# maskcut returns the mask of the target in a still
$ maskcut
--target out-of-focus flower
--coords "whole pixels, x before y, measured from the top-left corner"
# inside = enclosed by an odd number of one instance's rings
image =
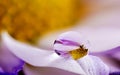
[[[1,39],[0,41],[0,75],[17,75],[17,74],[22,68],[24,63],[25,62],[21,60],[12,53],[11,52],[5,45]]]
[[[89,55],[87,55],[87,51],[90,49],[88,48],[85,40],[81,40],[84,39],[80,37],[78,33],[74,32],[63,33],[55,42],[55,44],[54,48],[63,52],[64,55],[64,51],[65,52],[68,54],[67,57],[63,55],[61,57],[60,55],[62,54],[58,52],[56,53],[53,51],[47,51],[30,46],[23,43],[18,42],[12,38],[6,33],[4,33],[2,34],[2,38],[4,42],[11,52],[15,54],[15,55],[23,60],[27,63],[36,67],[41,67],[39,68],[46,67],[50,67],[66,70],[74,73],[76,73],[72,75],[78,74],[85,75],[102,75],[100,74],[108,75],[109,71],[108,67],[97,57]],[[58,40],[62,44],[57,45]],[[62,38],[64,41],[61,42]],[[84,47],[82,45],[83,43]],[[75,50],[78,49],[77,51]],[[72,33],[72,37],[71,35]],[[36,75],[38,75],[37,73]],[[75,54],[76,53],[78,54]],[[98,65],[100,66],[97,66]]]

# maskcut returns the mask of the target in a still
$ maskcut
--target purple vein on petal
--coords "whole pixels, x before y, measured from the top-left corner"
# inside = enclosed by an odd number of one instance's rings
[[[54,44],[57,44],[55,43],[60,44],[72,46],[80,46],[80,44],[76,42],[68,40],[62,39],[58,40],[55,40]]]
[[[66,57],[70,54],[69,53],[64,51],[56,50],[54,51],[59,55]]]

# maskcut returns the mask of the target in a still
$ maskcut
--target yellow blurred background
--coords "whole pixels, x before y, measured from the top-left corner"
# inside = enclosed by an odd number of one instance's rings
[[[83,2],[84,1],[78,0],[0,0],[0,31],[2,30],[6,30],[15,38],[21,41],[30,42],[28,43],[33,43],[39,38],[45,34],[50,32],[53,31],[58,30],[75,25],[75,24],[83,18],[84,18],[87,13],[88,13],[89,9],[88,10],[88,5]]]

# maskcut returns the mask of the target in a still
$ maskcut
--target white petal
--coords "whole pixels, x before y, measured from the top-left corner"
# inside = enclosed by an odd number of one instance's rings
[[[40,66],[44,65],[43,66],[47,64],[48,63],[47,60],[46,61],[43,57],[47,58],[48,56],[52,54],[52,52],[39,49],[26,44],[19,42],[15,40],[11,37],[5,32],[3,33],[2,34],[2,40],[4,44],[5,44],[7,48],[10,48],[8,49],[18,57],[22,59],[30,64],[35,65],[33,66],[42,65]]]
[[[107,50],[120,46],[120,30],[116,28],[115,29],[113,28],[105,28],[97,29],[91,28],[91,30],[90,28],[88,32],[84,30],[84,32],[86,35],[86,36],[89,40],[92,47],[92,50],[91,51],[97,52]]]
[[[89,41],[90,45],[92,49],[88,51],[94,52],[98,52],[107,50],[118,47],[119,45],[120,47],[120,29],[116,27],[117,28],[109,27],[99,27],[97,28],[93,26],[94,27],[88,27],[90,26],[83,28],[78,27],[80,28],[78,29],[72,29],[79,32],[85,35],[85,36]],[[42,39],[41,45],[42,43],[43,42],[47,42],[45,43],[50,43],[50,40],[52,40],[46,37],[43,38],[45,39]],[[43,43],[44,45],[44,47],[48,48],[52,48],[52,46],[48,45],[46,45]],[[52,34],[48,37],[50,37],[55,40],[56,38],[53,37]],[[57,34],[56,32],[56,36],[59,36]]]
[[[120,46],[120,23],[119,18],[120,20],[120,13],[119,15],[120,11],[119,8],[114,8],[116,9],[112,9],[105,11],[104,11],[97,13],[91,17],[89,17],[85,22],[84,20],[83,26],[85,27],[81,27],[80,25],[76,27],[75,27],[72,29],[82,33],[86,35],[86,36],[90,42],[92,46],[93,50],[91,50],[96,52],[100,51],[109,50],[109,49],[114,48],[118,46]]]
[[[25,75],[80,75],[78,74],[66,71],[61,69],[48,67],[36,67],[26,64],[25,63],[24,70],[23,68]]]
[[[60,58],[55,60],[49,64],[51,67],[54,67],[62,69],[67,70],[71,72],[77,73],[81,75],[85,75],[85,73],[79,64],[74,60],[70,58],[66,59],[61,57],[58,57]]]
[[[2,34],[2,39],[6,46],[7,47],[8,47],[11,52],[15,54],[15,55],[23,60],[28,63],[34,66],[41,67],[54,67],[65,70],[76,73],[81,74],[85,74],[84,72],[77,62],[73,60],[67,59],[63,59],[65,58],[60,57],[55,53],[54,53],[51,51],[47,51],[40,49],[35,48],[31,46],[27,45],[23,43],[18,42],[12,38],[5,32],[3,33]]]
[[[86,56],[78,60],[79,65],[81,66],[87,75],[108,75],[109,74],[109,70],[108,66],[103,63],[99,58],[94,56],[89,55],[87,56]]]

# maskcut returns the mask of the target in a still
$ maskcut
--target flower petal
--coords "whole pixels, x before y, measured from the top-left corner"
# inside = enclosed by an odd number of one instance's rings
[[[119,15],[120,11],[119,8],[113,8],[113,9],[111,8],[110,10],[106,10],[95,14],[90,17],[81,24],[80,24],[72,29],[73,30],[80,32],[86,35],[86,36],[91,43],[92,49],[93,47],[92,51],[94,52],[98,52],[111,49],[116,47],[120,46],[120,23],[119,18],[120,20],[120,13]],[[79,26],[82,25],[83,25],[83,27]]]
[[[7,34],[9,33],[3,32],[2,35],[2,39],[5,44],[7,47],[8,48],[10,48],[8,49],[18,57],[27,62],[30,64],[35,65],[33,66],[41,65],[45,66],[43,64],[47,65],[49,63],[47,61],[49,60],[44,59],[47,58],[49,58],[47,57],[53,53],[53,52],[40,49],[36,48],[21,42],[19,42],[15,40],[9,35]],[[44,58],[42,57],[46,57]]]
[[[71,72],[77,73],[83,75],[85,75],[86,74],[78,63],[74,60],[70,58],[67,59],[63,58],[60,57],[60,58],[50,63],[50,66],[62,69],[69,70]]]
[[[3,70],[0,66],[0,72],[3,72]]]
[[[50,67],[36,67],[26,64],[24,67],[24,71],[25,75],[80,75],[78,74],[66,71],[61,69]]]
[[[4,72],[12,74],[17,74],[18,71],[22,69],[24,62],[13,54],[9,51],[9,50],[5,45],[1,39],[0,46],[0,63],[1,71],[0,72],[3,72],[4,74]]]
[[[73,30],[81,33],[84,34],[84,35],[89,41],[92,49],[88,51],[95,52],[97,52],[109,50],[113,48],[115,48],[119,46],[120,46],[120,41],[119,43],[120,39],[120,30],[118,26],[118,28],[116,27],[111,27],[113,26],[109,27],[111,26],[106,27],[96,26],[98,27],[94,26],[90,26],[86,27],[76,27],[70,30]],[[60,32],[56,32],[52,34],[47,36],[48,37],[45,37],[39,42],[42,47],[43,45],[43,48],[48,48],[52,49],[53,46],[49,45],[53,42],[52,41],[56,40],[56,35],[57,37]],[[73,34],[70,35],[73,36]],[[45,44],[46,42],[47,44],[47,45]]]
[[[77,56],[81,54],[84,55],[83,57],[80,57],[76,59],[78,60],[74,59],[77,61],[78,61],[78,62],[86,74],[87,75],[104,75],[102,74],[107,75],[109,74],[109,67],[108,69],[107,65],[106,65],[101,61],[103,60],[101,60],[97,57],[89,55],[87,55],[85,56],[83,50],[84,50],[84,47],[82,47],[85,45],[86,47],[86,43],[81,44],[81,42],[84,42],[82,41],[86,39],[81,39],[79,35],[81,35],[77,32],[75,32],[71,31],[73,32],[69,31],[71,32],[66,32],[60,35],[60,38],[59,36],[57,40],[60,40],[60,42],[57,42],[63,45],[64,46],[66,46],[66,44],[63,44],[67,42],[66,41],[61,42],[61,39],[68,40],[67,43],[68,46],[68,43],[71,43],[71,41],[74,42],[78,43],[79,45],[80,46],[76,45],[81,48],[76,51],[78,52],[74,51],[73,55],[74,53],[74,56]],[[57,54],[58,52],[60,56],[62,54],[58,51]],[[60,50],[62,47],[60,49],[60,46],[58,50]],[[70,35],[73,34],[74,34],[74,36]],[[57,43],[53,44],[56,45],[56,44]],[[72,51],[71,48],[70,50]],[[80,45],[84,45],[82,46]],[[66,51],[65,49],[64,51]],[[98,65],[100,66],[97,66]]]
[[[60,35],[57,39],[56,41],[55,39],[54,48],[55,52],[59,55],[65,57],[71,57],[75,60],[76,60],[83,57],[84,56],[88,54],[88,52],[89,48],[90,50],[88,41],[84,38],[83,37],[82,35],[77,32],[73,31],[67,31],[69,32],[65,32]]]
[[[109,74],[109,70],[108,66],[103,63],[99,58],[95,56],[88,55],[78,60],[79,65],[80,65],[87,75],[108,75]],[[99,66],[98,67],[98,65],[99,65]]]
[[[69,31],[69,32],[62,33],[58,38],[59,39],[56,39],[55,43],[56,42],[55,44],[54,42],[54,50],[63,51],[69,51],[74,50],[79,48],[81,44],[82,45],[83,44],[85,40],[84,39],[80,34],[79,36],[79,33],[73,31]],[[62,43],[57,43],[56,41],[58,41]],[[67,46],[66,44],[67,42]],[[71,36],[71,34],[72,34],[72,35]],[[63,42],[63,40],[64,40],[64,41]],[[72,44],[72,45],[71,46],[71,44]]]
[[[120,63],[119,65],[120,61],[120,54],[119,56],[120,52],[120,47],[116,47],[118,48],[114,48],[112,49],[107,51],[101,52],[89,53],[92,55],[94,55],[100,57],[105,63],[106,61],[106,63],[109,67],[110,68],[110,72],[119,72],[120,70]]]
[[[82,31],[87,33],[85,33],[86,35],[86,36],[89,40],[91,44],[92,48],[92,50],[90,51],[94,52],[98,52],[112,49],[113,48],[120,46],[120,41],[119,43],[120,39],[119,40],[120,36],[120,30],[116,28],[104,28],[98,29],[100,28],[96,29],[92,28],[90,30],[90,27],[88,31]],[[87,30],[86,28],[85,30]]]
[[[29,45],[27,45],[23,43],[18,42],[12,38],[5,32],[3,33],[2,34],[2,39],[5,44],[10,51],[18,57],[25,61],[26,62],[34,66],[41,67],[54,67],[65,70],[76,73],[81,74],[85,74],[84,72],[77,62],[71,59],[65,59],[59,56],[55,53],[51,51],[47,51],[42,49],[35,48]]]

